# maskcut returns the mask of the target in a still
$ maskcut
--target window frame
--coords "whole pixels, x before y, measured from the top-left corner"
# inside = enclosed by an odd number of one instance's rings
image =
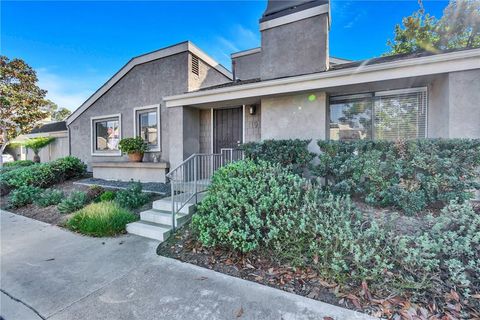
[[[102,151],[96,150],[96,128],[95,124],[104,120],[108,120],[118,118],[119,128],[119,139],[122,140],[122,117],[121,112],[117,114],[105,115],[92,117],[90,118],[91,134],[91,156],[96,156],[117,157],[122,156],[122,152],[120,150],[114,151]]]
[[[160,110],[160,104],[156,104],[152,105],[138,107],[133,108],[133,122],[134,136],[136,137],[140,136],[138,131],[139,127],[139,122],[138,115],[139,113],[153,109],[155,109],[157,114],[157,145],[149,145],[149,150],[148,148],[147,153],[150,152],[160,152],[161,150],[161,133]]]
[[[347,94],[331,95],[327,95],[326,130],[326,136],[327,140],[331,140],[330,131],[331,109],[332,102],[358,98],[369,97],[371,98],[373,103],[372,110],[372,117],[374,116],[375,100],[378,97],[397,95],[401,94],[416,93],[425,93],[425,139],[429,137],[428,133],[429,113],[429,100],[428,89],[427,85],[422,87],[419,87],[387,90],[359,92]],[[373,131],[371,140],[373,141],[377,140],[374,134],[374,123],[372,123],[372,127]]]

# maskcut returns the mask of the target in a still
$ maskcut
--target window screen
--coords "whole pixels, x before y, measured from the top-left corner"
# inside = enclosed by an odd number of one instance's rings
[[[138,124],[137,128],[137,134],[141,137],[151,146],[158,146],[158,131],[157,110],[152,108],[151,110],[143,111],[137,113]]]

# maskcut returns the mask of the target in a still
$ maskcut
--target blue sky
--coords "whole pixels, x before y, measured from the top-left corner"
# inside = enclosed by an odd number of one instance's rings
[[[41,87],[48,90],[48,97],[59,105],[74,110],[100,86],[132,57],[189,39],[226,67],[230,68],[229,56],[233,52],[259,46],[258,20],[266,7],[266,0],[248,1],[151,1],[143,2],[109,1],[104,2],[88,1],[37,1],[33,2],[19,1],[1,1],[1,53],[9,57],[20,57],[36,69]],[[386,39],[392,38],[394,25],[401,22],[402,17],[410,14],[418,8],[417,0],[388,1],[332,0],[331,10],[332,20],[330,35],[330,52],[332,56],[354,59],[364,59],[380,55],[387,50]],[[448,2],[436,0],[423,0],[427,12],[439,17]]]

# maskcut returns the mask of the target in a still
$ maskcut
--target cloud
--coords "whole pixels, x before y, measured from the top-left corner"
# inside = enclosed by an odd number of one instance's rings
[[[215,37],[215,41],[206,51],[210,53],[224,66],[230,66],[230,56],[232,53],[253,48],[260,46],[260,35],[259,33],[239,24],[234,25],[220,36]]]
[[[96,89],[101,83],[101,77],[94,75],[80,79],[61,76],[51,71],[56,67],[44,68],[46,67],[36,68],[39,81],[38,83],[39,87],[48,91],[46,97],[55,103],[60,107],[64,107],[73,111],[81,105]]]

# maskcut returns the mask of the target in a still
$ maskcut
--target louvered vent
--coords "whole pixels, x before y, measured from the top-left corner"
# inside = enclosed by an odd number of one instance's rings
[[[199,58],[193,55],[192,56],[192,60],[191,60],[192,65],[191,67],[192,73],[198,76],[199,76]]]

